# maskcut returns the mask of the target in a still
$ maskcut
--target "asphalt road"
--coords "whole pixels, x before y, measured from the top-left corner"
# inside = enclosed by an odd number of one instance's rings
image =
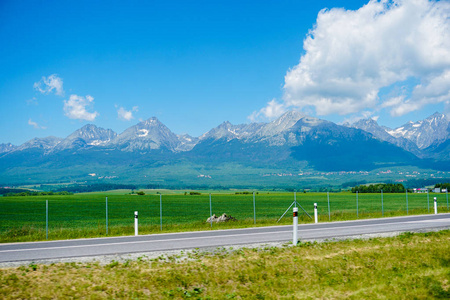
[[[207,231],[120,237],[86,239],[25,243],[14,243],[0,244],[0,263],[27,261],[51,260],[69,258],[149,252],[199,248],[219,247],[233,245],[279,242],[288,242],[292,240],[292,226],[273,226],[256,228],[225,230],[215,230]],[[395,232],[422,231],[450,228],[450,214],[412,216],[327,223],[311,224],[302,224],[298,226],[298,236],[301,241],[307,241],[359,236],[371,234],[382,234]]]

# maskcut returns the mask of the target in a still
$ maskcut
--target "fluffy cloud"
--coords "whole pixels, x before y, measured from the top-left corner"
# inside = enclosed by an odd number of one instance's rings
[[[33,121],[30,119],[29,118],[28,123],[29,125],[34,127],[36,129],[46,129],[46,127],[42,126],[41,126],[37,123]]]
[[[88,95],[84,97],[73,94],[69,99],[64,101],[64,109],[65,115],[71,119],[77,119],[81,120],[94,121],[98,114],[96,111],[91,113],[87,111],[86,107],[92,106],[94,98],[92,96]]]
[[[254,111],[248,118],[253,122],[255,122],[261,120],[270,120],[276,118],[280,116],[285,112],[286,112],[286,108],[284,104],[279,102],[275,99],[273,99],[267,103],[266,107],[263,108],[258,111]]]
[[[430,104],[443,103],[450,101],[450,2],[444,1],[413,0],[399,1],[371,1],[366,5],[355,11],[340,9],[322,10],[318,15],[316,24],[304,41],[304,52],[298,65],[288,71],[285,77],[284,94],[284,105],[304,109],[314,109],[318,115],[338,114],[345,115],[368,110],[388,109],[392,116],[400,116]]]
[[[55,74],[51,75],[47,77],[43,77],[40,81],[34,83],[34,89],[42,93],[43,94],[48,94],[54,91],[56,95],[62,96],[64,95],[63,84],[63,80]]]
[[[133,112],[137,112],[139,107],[135,106],[129,111],[126,110],[122,107],[118,108],[117,112],[118,114],[118,118],[121,120],[128,121],[134,119]],[[117,109],[117,106],[116,107]]]

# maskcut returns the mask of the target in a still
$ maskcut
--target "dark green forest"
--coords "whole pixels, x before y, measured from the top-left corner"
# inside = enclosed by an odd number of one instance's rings
[[[351,189],[352,193],[381,193],[382,190],[384,194],[385,193],[405,193],[406,190],[403,184],[377,184],[373,185],[362,185],[354,187]]]

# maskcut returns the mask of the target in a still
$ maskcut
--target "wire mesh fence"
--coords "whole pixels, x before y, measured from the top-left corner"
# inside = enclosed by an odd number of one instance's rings
[[[55,239],[115,235],[126,235],[134,233],[134,212],[139,211],[139,231],[142,235],[147,233],[189,230],[206,230],[212,228],[231,228],[266,225],[287,224],[292,222],[292,205],[299,206],[299,223],[313,222],[314,203],[317,203],[319,222],[349,220],[353,219],[428,213],[434,213],[434,198],[436,198],[439,212],[449,212],[448,201],[448,193],[415,194],[411,193],[280,193],[258,191],[253,193],[178,194],[128,195],[84,195],[54,196],[47,199],[41,196],[19,197],[0,197],[0,241],[9,241]],[[212,214],[219,216],[225,213],[238,221],[224,224],[205,222]]]

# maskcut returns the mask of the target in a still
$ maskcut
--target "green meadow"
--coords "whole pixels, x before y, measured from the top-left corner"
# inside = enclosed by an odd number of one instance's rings
[[[293,246],[240,249],[220,248],[208,253],[195,250],[183,252],[178,255],[166,256],[150,259],[144,256],[135,260],[113,261],[105,266],[97,262],[83,263],[59,263],[48,265],[32,263],[27,266],[0,269],[0,298],[5,299],[278,299],[450,299],[450,230],[437,232],[421,233],[405,233],[396,237],[317,243],[301,243],[297,246]]]
[[[278,223],[278,220],[294,201],[294,192],[268,192],[260,191],[255,193],[255,202],[252,194],[237,194],[229,191],[211,192],[211,209],[213,214],[220,215],[224,213],[235,217],[238,221],[212,225],[205,222],[210,214],[210,201],[209,192],[202,191],[200,195],[192,195],[178,191],[158,191],[147,190],[145,195],[130,195],[128,190],[99,193],[81,194],[58,196],[0,197],[0,242],[33,241],[46,240],[46,200],[48,200],[48,239],[63,239],[126,235],[134,234],[134,210],[139,212],[139,234],[146,234],[164,232],[234,228],[288,224],[292,224],[292,207]],[[384,193],[382,198],[381,194],[357,194],[346,192],[328,193],[296,193],[295,197],[298,203],[309,215],[313,217],[313,204],[318,203],[319,222],[350,220],[360,218],[373,218],[404,215],[433,213],[433,198],[437,197],[439,212],[449,212],[447,204],[447,195],[429,193],[429,202],[426,194],[416,194],[408,193],[408,207],[405,194]],[[309,223],[314,221],[299,208],[299,223]],[[328,211],[328,198],[330,206]]]

